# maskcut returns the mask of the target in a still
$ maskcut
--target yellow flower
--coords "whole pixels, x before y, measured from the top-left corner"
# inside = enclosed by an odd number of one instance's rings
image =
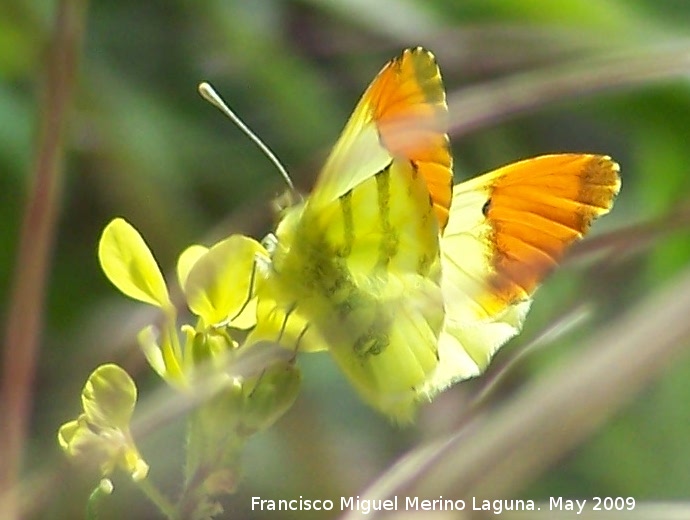
[[[100,469],[102,476],[109,476],[117,466],[130,474],[133,480],[138,481],[146,477],[149,469],[147,464],[140,455],[130,433],[129,425],[137,397],[136,387],[128,374],[118,366],[111,363],[98,367],[89,377],[81,393],[83,411],[77,419],[66,423],[58,431],[58,442],[68,456],[85,463],[96,464]]]
[[[207,249],[197,245],[190,247],[181,254],[178,263],[178,276],[180,284],[184,291],[189,309],[202,320],[206,326],[225,324],[237,328],[244,329],[251,328],[255,323],[255,312],[246,312],[253,309],[253,287],[255,259],[257,255],[267,255],[266,250],[256,240],[240,235],[232,235]]]
[[[256,311],[253,282],[256,255],[267,255],[266,251],[256,240],[240,235],[233,235],[208,248],[198,245],[187,248],[179,257],[177,268],[178,279],[191,312],[199,318],[196,326],[182,325],[182,345],[177,324],[177,314],[163,276],[150,250],[136,229],[122,218],[116,218],[107,225],[100,240],[98,253],[101,266],[108,279],[124,294],[134,299],[161,308],[166,320],[161,328],[151,325],[141,330],[137,337],[143,352],[152,368],[166,381],[174,387],[183,390],[190,387],[195,370],[201,362],[215,361],[217,366],[224,366],[227,361],[226,354],[238,346],[227,329],[249,329],[255,325]]]

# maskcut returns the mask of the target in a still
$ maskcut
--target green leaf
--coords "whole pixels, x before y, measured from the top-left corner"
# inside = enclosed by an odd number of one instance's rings
[[[241,416],[239,434],[250,435],[267,429],[271,426],[291,408],[297,397],[301,384],[301,371],[291,362],[277,363],[265,369],[250,392],[246,392],[246,398],[243,412]]]
[[[132,298],[158,307],[167,308],[171,306],[167,288],[162,274],[150,250],[136,229],[122,218],[116,218],[107,225],[103,232],[99,245],[98,255],[101,266],[108,279],[122,292]]]
[[[255,256],[259,252],[266,254],[265,250],[256,240],[240,235],[233,235],[215,245],[197,260],[189,272],[183,287],[189,308],[209,325],[216,324],[235,317],[248,303],[251,298],[253,284]]]

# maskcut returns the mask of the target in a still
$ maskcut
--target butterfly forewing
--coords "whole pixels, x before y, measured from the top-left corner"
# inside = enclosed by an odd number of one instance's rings
[[[582,154],[545,155],[509,165],[494,172],[488,178],[479,177],[476,182],[484,179],[490,186],[482,212],[485,218],[485,231],[482,237],[491,248],[489,285],[492,290],[480,301],[490,314],[498,312],[506,306],[529,297],[541,281],[560,261],[567,247],[586,233],[595,219],[609,211],[620,188],[618,165],[608,157]],[[456,189],[456,197],[462,201],[462,183]]]
[[[385,168],[393,158],[405,159],[414,163],[417,170],[427,184],[440,228],[444,228],[447,222],[452,190],[452,163],[446,131],[447,123],[446,98],[438,65],[430,52],[422,48],[406,49],[402,55],[386,64],[363,95],[330,155],[317,181],[310,199],[312,205],[327,203],[343,195],[366,179]]]

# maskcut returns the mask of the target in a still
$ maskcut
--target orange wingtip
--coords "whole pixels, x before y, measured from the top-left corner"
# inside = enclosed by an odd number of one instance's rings
[[[452,193],[452,160],[447,133],[447,109],[445,93],[439,69],[432,53],[418,46],[412,49],[407,49],[398,57],[386,64],[365,93],[363,99],[371,106],[381,141],[393,157],[409,160],[426,182],[441,230],[445,229],[448,219]]]
[[[509,165],[489,175],[495,176],[490,192],[490,197],[483,209],[491,228],[491,241],[494,253],[492,261],[495,274],[490,283],[492,290],[485,307],[501,308],[529,297],[543,279],[560,261],[567,248],[586,233],[595,219],[609,211],[620,188],[619,165],[606,156],[571,154],[543,156]]]

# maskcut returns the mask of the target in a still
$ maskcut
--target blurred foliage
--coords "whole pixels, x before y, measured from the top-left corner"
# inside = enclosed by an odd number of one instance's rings
[[[302,189],[307,190],[358,97],[381,65],[404,47],[422,44],[436,52],[450,96],[536,70],[565,67],[611,53],[641,54],[653,46],[668,45],[669,64],[659,59],[658,70],[632,70],[650,80],[606,85],[595,95],[569,95],[552,103],[537,98],[530,108],[464,133],[462,117],[453,120],[457,180],[533,155],[564,151],[607,152],[622,164],[623,188],[613,213],[595,226],[594,236],[619,229],[625,248],[596,262],[578,254],[541,289],[523,334],[504,349],[490,375],[568,310],[584,304],[591,310],[589,318],[516,364],[491,395],[490,403],[500,401],[522,383],[557,362],[576,345],[690,264],[690,86],[686,77],[662,72],[679,68],[683,54],[690,55],[690,14],[684,1],[494,0],[388,0],[372,2],[353,0],[144,2],[106,0],[90,4],[84,49],[68,129],[66,180],[47,297],[47,322],[42,338],[25,472],[35,491],[30,518],[79,518],[93,482],[65,464],[55,440],[58,426],[77,412],[77,397],[88,373],[101,362],[118,362],[136,377],[142,399],[158,383],[135,346],[134,333],[145,320],[136,305],[121,298],[98,269],[96,247],[101,230],[112,217],[124,216],[140,230],[169,274],[180,251],[194,240],[207,243],[236,231],[260,238],[272,227],[271,200],[285,188],[275,170],[254,146],[196,93],[197,82],[208,79],[261,138],[277,153]],[[422,410],[416,427],[399,430],[361,404],[327,355],[304,358],[304,389],[291,413],[250,446],[245,458],[246,479],[227,506],[233,518],[299,518],[303,515],[250,512],[251,498],[323,498],[356,495],[411,446],[457,428],[467,404],[484,386],[484,378],[459,385]],[[587,442],[519,493],[526,498],[632,495],[641,500],[687,499],[689,486],[690,356],[686,355]],[[40,0],[7,0],[0,4],[0,197],[0,291],[8,295],[34,147],[54,4]],[[171,495],[179,488],[180,454],[170,452],[183,441],[182,420],[158,429],[139,442],[153,475]],[[101,518],[148,517],[151,505],[123,480]],[[488,103],[484,110],[501,112],[501,106]],[[652,226],[645,236],[634,226]]]

